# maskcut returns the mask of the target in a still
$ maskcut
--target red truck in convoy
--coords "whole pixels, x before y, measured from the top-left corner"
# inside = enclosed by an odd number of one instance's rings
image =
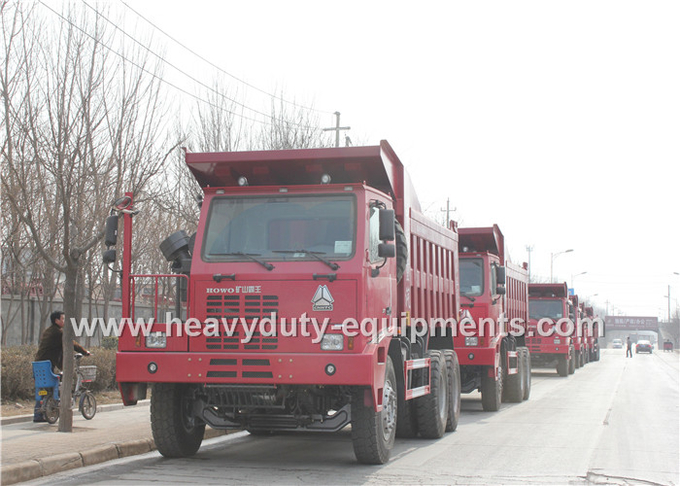
[[[354,454],[363,463],[386,463],[396,435],[437,438],[456,428],[460,409],[460,371],[453,340],[454,330],[444,320],[459,318],[458,261],[458,234],[455,224],[443,227],[425,217],[405,168],[387,141],[378,146],[295,150],[218,153],[186,153],[186,163],[204,191],[197,231],[192,238],[180,230],[160,245],[174,272],[161,275],[141,275],[132,273],[132,222],[139,209],[129,193],[114,206],[124,221],[122,291],[124,316],[135,320],[136,290],[143,282],[153,282],[157,316],[164,286],[177,289],[174,316],[154,323],[148,336],[136,336],[127,328],[119,338],[116,371],[123,402],[130,406],[146,396],[147,384],[152,384],[151,422],[154,439],[160,453],[168,458],[193,455],[200,446],[206,425],[219,429],[244,428],[256,435],[281,431],[337,431],[351,423]],[[506,346],[502,358],[516,366],[515,347]],[[110,250],[104,261],[116,261]],[[194,332],[177,332],[183,326]],[[107,233],[107,244],[116,243]]]
[[[526,268],[514,265],[505,259],[504,237],[498,225],[491,227],[459,229],[461,307],[470,313],[474,326],[461,319],[454,341],[460,362],[462,393],[469,393],[479,389],[482,396],[482,406],[485,411],[498,411],[502,401],[520,402],[529,398],[531,383],[531,357],[525,342],[525,327],[528,322],[528,272]]]
[[[592,306],[585,306],[585,318],[592,322],[592,325],[588,322],[584,324],[584,339],[586,339],[587,347],[589,351],[589,361],[599,361],[600,357],[599,338],[600,330],[599,326],[600,322],[594,314],[594,310]]]
[[[575,358],[574,367],[576,369],[586,365],[588,352],[586,348],[586,340],[584,336],[582,318],[584,317],[583,308],[583,303],[580,302],[577,294],[573,294],[569,296],[570,304],[571,302],[570,313],[570,318],[574,322],[572,337],[572,344],[574,347],[574,354]]]
[[[574,318],[574,308],[569,296],[566,282],[562,283],[535,283],[529,284],[529,310],[530,318],[526,341],[532,357],[532,365],[536,367],[546,367],[555,366],[558,374],[564,376],[574,373],[576,361],[572,334],[564,335],[569,331],[568,320]],[[563,332],[557,333],[558,325]]]

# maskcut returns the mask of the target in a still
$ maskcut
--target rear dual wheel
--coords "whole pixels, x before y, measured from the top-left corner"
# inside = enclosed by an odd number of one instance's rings
[[[449,414],[449,395],[448,397],[449,383],[446,360],[441,350],[429,350],[427,356],[430,360],[430,393],[416,399],[416,405],[418,425],[421,437],[429,439],[436,439],[443,436],[447,425]]]
[[[447,421],[445,431],[452,432],[456,430],[459,419],[461,407],[461,386],[460,367],[456,353],[452,350],[444,350],[443,352],[446,363],[448,378],[448,397],[449,403]]]

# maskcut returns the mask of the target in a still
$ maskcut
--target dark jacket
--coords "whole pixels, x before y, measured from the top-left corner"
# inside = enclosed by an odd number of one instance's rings
[[[64,331],[58,326],[54,324],[44,330],[41,336],[38,351],[35,357],[35,361],[50,360],[52,364],[52,368],[61,370],[63,366],[62,336]],[[74,341],[74,349],[78,352],[87,355],[88,353],[84,348]]]

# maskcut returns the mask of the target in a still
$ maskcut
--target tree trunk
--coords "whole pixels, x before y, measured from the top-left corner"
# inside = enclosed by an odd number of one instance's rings
[[[72,393],[72,389],[74,381],[74,363],[73,361],[74,349],[73,345],[74,333],[71,319],[77,315],[76,306],[76,290],[78,274],[78,259],[73,263],[68,265],[65,273],[64,292],[64,306],[65,320],[63,330],[63,372],[61,396],[59,426],[58,428],[59,432],[72,432],[73,420],[73,414],[71,406]]]

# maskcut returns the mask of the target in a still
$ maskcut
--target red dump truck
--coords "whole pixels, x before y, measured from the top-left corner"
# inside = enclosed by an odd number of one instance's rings
[[[573,329],[569,325],[569,321],[574,319],[573,305],[569,297],[566,281],[562,283],[541,283],[529,284],[529,308],[530,318],[526,341],[532,356],[532,366],[537,367],[546,367],[555,366],[557,373],[561,376],[566,376],[574,373],[576,361],[573,340]]]
[[[572,337],[572,344],[574,348],[574,355],[575,357],[574,368],[577,369],[583,366],[587,363],[587,358],[588,352],[586,348],[587,341],[584,336],[582,317],[584,317],[583,304],[579,299],[578,294],[573,294],[569,296],[570,304],[571,302],[570,313],[570,318],[574,322]]]
[[[585,318],[593,323],[591,326],[588,321],[584,326],[584,332],[583,336],[587,343],[587,347],[589,351],[589,361],[599,361],[600,357],[599,338],[600,330],[599,326],[600,322],[594,314],[594,310],[592,306],[585,306]]]
[[[122,265],[123,313],[134,321],[138,288],[145,282],[152,283],[157,315],[162,304],[174,299],[176,309],[162,322],[155,322],[148,336],[135,336],[127,328],[119,338],[116,372],[124,404],[131,405],[146,396],[147,384],[152,384],[151,425],[158,452],[167,457],[190,456],[199,449],[206,425],[219,429],[244,428],[256,435],[282,431],[338,431],[351,423],[354,452],[361,463],[386,463],[396,435],[436,438],[456,428],[460,409],[460,372],[449,320],[459,318],[458,265],[458,235],[455,224],[445,228],[425,217],[404,166],[385,140],[379,146],[296,150],[219,153],[186,153],[186,163],[204,191],[196,235],[175,232],[160,245],[174,272],[150,276],[132,273],[132,219],[144,216],[129,194],[113,208],[124,218],[124,255]],[[171,299],[158,298],[168,286],[176,291]],[[105,262],[116,260],[109,249]]]
[[[526,268],[514,265],[505,259],[504,237],[498,226],[459,229],[461,307],[469,312],[472,321],[461,320],[454,341],[460,362],[462,393],[469,393],[477,390],[481,391],[482,406],[485,411],[498,411],[502,401],[520,402],[529,398],[531,383],[531,356],[525,344],[525,327],[528,322],[528,273]]]

